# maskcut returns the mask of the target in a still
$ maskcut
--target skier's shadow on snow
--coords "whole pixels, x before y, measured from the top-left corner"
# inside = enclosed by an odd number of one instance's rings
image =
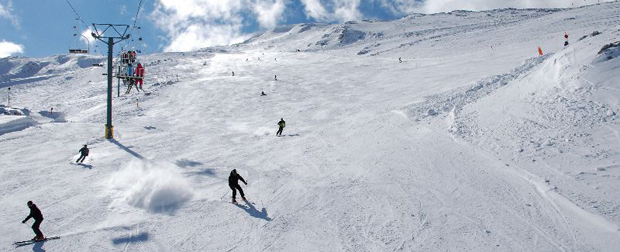
[[[77,165],[81,166],[85,168],[92,169],[93,167],[92,165],[88,164],[78,163]]]
[[[236,206],[244,210],[249,213],[252,217],[263,219],[267,221],[271,221],[272,220],[269,216],[268,218],[268,214],[265,208],[262,208],[262,210],[260,212],[255,208],[253,204],[247,201],[246,200],[247,207],[241,204],[236,204]]]
[[[43,242],[39,242],[35,243],[32,249],[35,252],[44,252],[46,251],[42,248],[45,242],[46,241],[41,241]]]
[[[130,154],[139,159],[144,159],[144,157],[143,156],[139,154],[127,147],[122,144],[114,139],[108,139],[108,141],[116,145]]]
[[[133,235],[128,237],[126,236],[112,239],[112,243],[116,245],[121,244],[128,243],[143,242],[148,241],[149,237],[149,235],[147,232],[143,232],[137,235]]]
[[[202,163],[200,162],[195,161],[187,159],[180,159],[175,162],[176,165],[181,167],[184,168],[190,167],[191,168],[196,167],[202,165]]]

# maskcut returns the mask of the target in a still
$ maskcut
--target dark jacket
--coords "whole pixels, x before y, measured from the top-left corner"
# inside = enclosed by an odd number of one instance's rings
[[[238,173],[232,173],[232,171],[229,177],[229,185],[232,186],[238,185],[238,180],[241,180],[244,184],[248,184],[247,183]]]
[[[43,220],[43,216],[41,212],[34,203],[29,207],[30,209],[30,213],[23,222],[25,222],[32,218],[36,221],[41,221]]]
[[[285,121],[284,120],[280,120],[278,123],[278,125],[280,128],[284,128],[285,126]]]
[[[81,148],[79,151],[81,154],[81,155],[86,156],[88,156],[89,152],[89,149],[86,147]]]

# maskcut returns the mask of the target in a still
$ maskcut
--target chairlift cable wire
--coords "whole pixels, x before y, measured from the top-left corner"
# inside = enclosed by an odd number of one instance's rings
[[[90,28],[90,26],[84,21],[76,10],[73,6],[69,1],[70,0],[66,0],[66,2],[75,14],[77,18],[85,27],[88,31]],[[101,49],[97,43],[97,41],[95,41],[95,47],[99,49],[100,50],[98,50],[101,55],[104,56],[102,51],[101,50]]]
[[[73,6],[69,1],[70,0],[66,0],[66,2],[73,11],[77,17],[80,22],[81,20],[82,24],[84,24],[87,29],[89,29],[89,26],[85,23],[76,10]]]
[[[138,16],[140,12],[143,0],[140,0],[138,8],[136,12],[136,15],[135,15],[133,24],[130,32],[128,33],[132,33],[135,27],[136,27],[136,23],[138,19]]]

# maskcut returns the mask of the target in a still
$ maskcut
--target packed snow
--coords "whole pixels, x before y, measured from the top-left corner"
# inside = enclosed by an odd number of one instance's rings
[[[364,21],[341,24],[303,24],[281,27],[262,33],[240,44],[188,52],[138,55],[146,70],[145,92],[124,93],[126,86],[114,84],[114,140],[103,139],[106,116],[106,78],[104,57],[65,55],[36,59],[14,57],[0,59],[0,153],[0,251],[618,251],[620,240],[620,1],[571,9],[504,9],[480,12],[458,11],[428,15],[414,14],[395,21]],[[61,238],[15,248],[12,243],[34,237],[29,225],[20,223],[28,214],[28,200],[38,205],[45,218],[41,227],[44,234]],[[243,188],[249,201],[232,204],[227,177],[234,168],[249,182]],[[90,154],[82,165],[75,162],[84,143],[90,148]],[[281,117],[287,122],[282,137],[274,136]],[[564,33],[569,34],[569,46],[564,46]]]

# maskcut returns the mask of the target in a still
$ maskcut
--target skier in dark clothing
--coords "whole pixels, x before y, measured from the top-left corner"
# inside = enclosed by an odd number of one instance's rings
[[[283,129],[285,126],[285,122],[282,117],[281,119],[278,123],[279,129],[276,134],[278,137],[278,135],[281,136],[282,134]]]
[[[86,157],[87,157],[89,153],[89,148],[88,150],[87,145],[83,145],[85,146],[79,150],[79,151],[81,155],[76,161],[76,163],[82,163]]]
[[[32,227],[33,231],[37,235],[32,239],[36,241],[45,239],[43,234],[40,230],[39,228],[43,220],[43,216],[41,212],[37,207],[32,201],[28,201],[27,204],[30,209],[30,214],[21,223],[25,223],[32,217],[35,221]]]
[[[261,96],[266,96],[266,95],[263,90],[261,93]]]
[[[229,179],[229,186],[232,190],[233,191],[232,196],[232,203],[236,203],[236,190],[239,190],[239,192],[241,196],[244,201],[247,201],[244,195],[244,193],[242,189],[238,183],[238,180],[241,180],[247,186],[247,182],[237,173],[236,169],[233,169],[230,174]]]

